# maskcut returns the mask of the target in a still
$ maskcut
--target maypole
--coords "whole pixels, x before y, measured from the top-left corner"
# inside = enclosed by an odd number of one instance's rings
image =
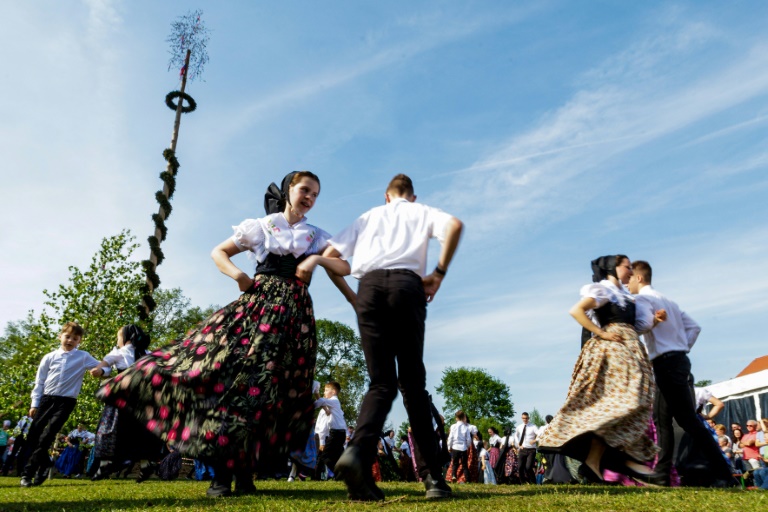
[[[179,163],[176,157],[176,150],[182,113],[193,112],[197,106],[195,100],[185,92],[187,80],[193,81],[200,77],[208,60],[206,47],[210,37],[201,19],[202,11],[198,10],[179,17],[172,24],[172,31],[167,40],[170,45],[170,54],[169,69],[179,65],[181,85],[179,89],[167,94],[165,100],[167,106],[176,113],[170,147],[163,151],[163,156],[167,162],[166,169],[159,175],[164,184],[162,190],[156,192],[155,197],[160,206],[158,212],[152,215],[155,226],[154,235],[148,237],[150,249],[150,258],[141,262],[146,274],[146,281],[142,291],[142,302],[138,309],[141,320],[147,320],[150,314],[155,308],[156,304],[152,296],[154,290],[159,287],[160,281],[155,268],[163,262],[164,256],[159,245],[166,239],[167,229],[165,222],[172,210],[170,202],[175,189]]]

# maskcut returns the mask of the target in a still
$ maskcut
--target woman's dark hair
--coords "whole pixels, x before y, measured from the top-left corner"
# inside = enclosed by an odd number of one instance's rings
[[[629,259],[627,255],[619,254],[617,255],[611,255],[599,257],[591,262],[591,265],[593,273],[593,282],[599,282],[605,279],[609,276],[617,277],[616,268],[624,259]]]
[[[498,429],[495,427],[489,427],[490,430],[496,435],[500,434],[499,433]]]
[[[146,353],[150,343],[150,338],[140,327],[134,324],[128,324],[122,328],[123,343],[127,344],[130,343],[134,348],[134,352],[136,360]]]

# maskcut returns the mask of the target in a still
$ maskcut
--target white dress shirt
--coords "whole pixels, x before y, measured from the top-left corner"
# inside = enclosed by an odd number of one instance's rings
[[[316,420],[315,427],[315,434],[317,434],[319,439],[320,446],[324,446],[326,438],[330,435],[330,415],[327,413],[325,408],[321,408]]]
[[[76,349],[67,352],[60,348],[45,355],[41,361],[36,375],[35,384],[31,394],[31,407],[35,408],[39,406],[43,395],[77,398],[81,389],[85,371],[97,366],[100,362],[87,352]]]
[[[472,440],[469,427],[470,426],[463,422],[458,422],[451,425],[447,439],[448,449],[450,450],[467,451]]]
[[[428,245],[431,238],[436,238],[442,243],[444,239],[446,226],[452,216],[438,209],[423,204],[411,202],[403,198],[393,198],[388,204],[374,208],[360,216],[354,223],[332,238],[330,244],[339,251],[344,259],[352,258],[351,275],[359,279],[370,271],[381,269],[401,269],[410,270],[422,277],[426,274],[426,265]]]
[[[341,407],[340,402],[337,396],[333,396],[329,398],[319,398],[314,403],[315,408],[326,408],[329,412],[329,430],[347,430],[347,427]]]
[[[401,445],[399,449],[409,457],[411,457],[409,443],[404,441]]]
[[[126,369],[135,363],[135,349],[132,344],[127,344],[121,348],[115,347],[103,358],[103,361],[108,363],[110,367],[114,366],[121,371]],[[112,368],[105,368],[105,374],[108,374],[107,370]]]
[[[535,443],[538,431],[536,426],[530,423],[526,424],[522,424],[517,427],[515,431],[515,447],[518,448],[532,449],[536,448]],[[525,433],[524,438],[521,438],[525,426]]]
[[[648,350],[651,361],[664,353],[675,351],[689,352],[696,341],[701,329],[698,324],[681,310],[677,304],[654,289],[649,285],[645,285],[639,291],[638,297],[647,298],[653,302],[656,309],[665,309],[667,314],[667,320],[658,324],[650,331],[642,334]]]

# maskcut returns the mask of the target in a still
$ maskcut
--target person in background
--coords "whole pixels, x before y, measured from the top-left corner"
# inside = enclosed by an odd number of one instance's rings
[[[538,430],[536,426],[529,423],[529,414],[524,411],[521,417],[523,423],[516,428],[515,435],[515,446],[517,450],[520,467],[520,476],[522,483],[535,483],[535,475],[534,471],[536,460],[536,441],[538,434]]]
[[[753,469],[757,469],[761,467],[761,458],[758,446],[757,445],[757,434],[758,424],[756,420],[751,419],[746,422],[747,433],[742,436],[740,443],[743,453],[744,468],[748,470]]]

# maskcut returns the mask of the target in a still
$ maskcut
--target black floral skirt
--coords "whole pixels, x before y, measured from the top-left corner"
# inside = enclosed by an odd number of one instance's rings
[[[253,287],[235,301],[218,311],[183,338],[140,359],[131,367],[108,381],[97,393],[98,398],[125,413],[133,414],[141,424],[165,442],[172,442],[181,453],[189,457],[216,461],[230,468],[254,467],[255,463],[286,459],[290,451],[304,448],[313,418],[313,397],[311,392],[317,348],[312,302],[306,285],[299,279],[257,274]]]

